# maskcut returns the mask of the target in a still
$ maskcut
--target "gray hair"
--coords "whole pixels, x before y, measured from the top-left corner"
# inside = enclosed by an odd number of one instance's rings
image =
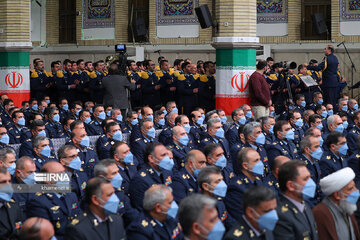
[[[311,111],[315,112],[311,109],[307,109],[309,110],[305,110],[303,114],[303,116],[309,116],[309,112]]]
[[[208,112],[205,114],[205,122],[209,121],[209,120],[211,116],[212,115],[217,112],[215,111],[217,110],[213,110]]]
[[[304,151],[306,147],[311,148],[311,144],[310,137],[314,137],[312,136],[306,136],[301,140],[300,144],[300,148],[302,153],[304,153]]]
[[[260,127],[261,129],[261,127],[260,123],[256,122],[250,122],[246,124],[243,129],[243,133],[246,140],[247,140],[248,136],[252,135],[254,131],[255,128]]]
[[[114,159],[104,159],[97,163],[94,168],[94,176],[97,177],[102,176],[106,176],[108,173],[108,169],[106,168],[112,165],[117,163],[116,162]]]
[[[66,156],[66,152],[73,149],[75,149],[77,148],[73,145],[63,145],[58,151],[58,158],[61,159],[68,157]]]
[[[49,140],[49,138],[44,136],[36,136],[32,141],[33,148],[38,148],[40,145],[42,141]]]
[[[215,166],[207,166],[203,168],[202,168],[199,173],[197,177],[197,181],[200,188],[201,190],[202,188],[203,183],[207,183],[210,184],[211,182],[210,174],[221,174],[221,171],[219,167]]]
[[[172,103],[175,103],[175,101],[170,101],[166,103],[166,109],[168,109]]]
[[[188,152],[187,156],[186,154],[185,163],[191,162],[194,163],[196,158],[196,153],[194,152],[190,152],[192,151]]]
[[[115,111],[118,110],[120,111],[120,115],[121,114],[121,110],[118,108],[114,108],[111,110],[110,111],[111,116],[115,115]]]
[[[172,189],[169,187],[165,185],[161,184],[162,185],[154,185],[157,186],[155,189],[150,188],[145,192],[143,202],[143,207],[145,211],[152,211],[157,203],[161,203],[161,204],[165,201],[166,197],[166,191],[168,191],[172,192]]]
[[[56,107],[51,107],[49,110],[48,114],[46,115],[50,116],[55,112],[53,111],[57,111],[59,109]]]
[[[171,119],[172,115],[177,114],[179,114],[173,111],[169,113],[166,115],[166,120],[169,121]]]
[[[24,169],[25,163],[27,161],[28,161],[34,164],[34,160],[31,158],[27,156],[24,156],[20,158],[16,161],[16,169],[20,169],[20,170]]]
[[[206,208],[215,208],[216,202],[216,200],[208,196],[201,194],[199,194],[195,193],[183,199],[180,204],[178,211],[179,222],[180,222],[183,232],[186,237],[190,236],[192,232],[192,227],[195,222],[202,222],[203,216],[203,209]]]
[[[327,118],[327,123],[328,127],[329,125],[333,125],[335,122],[335,117],[338,116],[339,118],[339,116],[335,114],[336,115],[332,115]]]
[[[16,152],[11,148],[10,148],[4,147],[6,148],[0,149],[0,161],[4,163],[5,163],[6,159],[7,161],[7,156],[8,154],[12,154],[16,156]]]
[[[338,101],[338,105],[341,105],[339,104],[343,101],[348,101],[344,98],[340,98]]]
[[[208,129],[212,128],[215,124],[216,123],[221,122],[221,120],[217,118],[211,118],[213,119],[209,119],[207,122],[207,129]]]
[[[147,118],[142,121],[140,121],[140,129],[143,129],[144,128],[144,124],[147,122],[153,122],[151,119]]]

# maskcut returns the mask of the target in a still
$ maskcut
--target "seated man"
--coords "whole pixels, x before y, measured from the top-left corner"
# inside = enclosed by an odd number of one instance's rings
[[[89,123],[89,135],[91,136],[104,134],[103,129],[101,125],[103,120],[105,120],[106,116],[104,108],[104,106],[100,104],[94,106],[93,119],[94,120]]]
[[[105,134],[101,135],[98,139],[96,143],[96,147],[97,153],[99,160],[110,158],[110,149],[116,142],[124,140],[123,139],[122,132],[119,123],[115,122],[110,122],[105,125]]]
[[[51,108],[50,108],[46,115],[48,120],[46,121],[45,126],[46,129],[48,134],[49,134],[49,138],[61,138],[65,137],[63,128],[60,122],[60,119],[59,110],[55,107]]]
[[[32,141],[33,151],[31,156],[29,157],[32,157],[35,163],[36,167],[36,171],[39,172],[40,170],[46,162],[51,161],[56,161],[55,155],[51,155],[50,142],[50,141],[47,137],[43,136],[36,136]]]
[[[176,168],[181,169],[185,166],[185,159],[188,153],[191,149],[191,147],[189,147],[189,137],[187,133],[183,127],[179,126],[176,126],[172,128],[172,142],[169,146],[174,156],[174,157]]]

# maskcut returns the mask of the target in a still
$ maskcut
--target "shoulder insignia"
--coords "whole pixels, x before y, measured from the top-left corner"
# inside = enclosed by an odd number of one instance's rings
[[[204,140],[205,142],[209,141],[208,138],[205,138]]]
[[[185,80],[186,78],[184,74],[180,74],[178,77],[178,80],[181,81]]]
[[[38,73],[35,71],[31,73],[31,78],[35,78],[39,77]]]
[[[77,219],[73,219],[71,223],[73,225],[75,225],[79,223],[79,220]]]
[[[360,154],[356,154],[356,158],[360,158]]]
[[[53,74],[50,72],[46,72],[47,77],[53,77]]]
[[[232,171],[229,175],[229,177],[230,179],[234,177],[234,173]]]
[[[57,211],[60,207],[61,206],[56,206],[49,208],[53,211]]]
[[[63,78],[64,76],[63,72],[60,70],[56,72],[56,76],[59,78]]]
[[[129,70],[127,75],[130,76],[131,76],[131,72]]]
[[[205,83],[208,82],[208,78],[207,75],[203,74],[205,75],[201,75],[200,77],[200,81]]]
[[[277,78],[276,74],[270,74],[268,77],[270,80],[275,81],[277,80]]]
[[[180,73],[181,72],[177,70],[176,71],[175,70],[173,74],[175,77],[179,77]]]
[[[183,174],[182,177],[183,179],[187,179],[187,175]]]
[[[137,72],[138,76],[141,77],[141,72]]]
[[[255,178],[255,179],[260,181],[260,179],[257,175]]]
[[[61,228],[61,225],[59,221],[56,223],[56,227],[57,229]]]
[[[299,212],[295,209],[297,208],[293,208],[293,212],[296,214]]]
[[[239,180],[238,179],[237,184],[241,185],[242,183],[243,182]]]
[[[282,206],[281,211],[283,213],[287,212],[288,211],[288,207],[284,206]]]
[[[197,80],[199,78],[200,74],[197,73],[197,74],[192,75],[195,80]]]
[[[143,227],[147,227],[148,226],[148,222],[146,220],[142,220],[141,224]]]
[[[150,78],[149,77],[149,76],[147,72],[142,72],[141,74],[141,78],[146,79]]]
[[[276,145],[278,143],[274,142],[273,141],[273,145]]]
[[[147,170],[151,173],[149,174],[154,174],[154,172],[152,168],[150,168]]]
[[[268,181],[268,185],[271,186],[273,185],[273,182],[272,181]]]
[[[330,160],[331,158],[331,156],[329,155],[325,157],[327,158],[325,159]]]
[[[98,77],[97,76],[97,75],[95,71],[92,71],[89,75],[89,77],[93,79]]]
[[[253,230],[250,229],[249,231],[250,235],[250,238],[253,238],[255,235],[253,231]]]
[[[155,72],[156,76],[161,77],[165,76],[164,75],[162,71],[157,71]]]
[[[239,237],[242,236],[243,233],[241,233],[243,232],[238,229],[236,229],[233,234],[235,237]]]
[[[248,184],[249,182],[247,178],[244,178],[245,183]]]
[[[155,68],[156,70],[160,70],[160,66],[158,64]]]
[[[141,177],[145,177],[146,175],[146,173],[145,172],[141,172],[140,175]]]
[[[138,141],[142,139],[143,138],[138,138],[134,141]]]
[[[169,68],[168,74],[169,73],[171,75],[174,73],[175,69],[173,68]]]
[[[41,196],[43,194],[40,192],[35,193],[36,196]]]

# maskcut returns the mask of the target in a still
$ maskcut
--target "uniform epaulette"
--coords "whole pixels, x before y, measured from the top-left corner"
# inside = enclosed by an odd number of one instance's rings
[[[60,70],[59,69],[56,73],[56,76],[59,78],[63,78],[64,76],[63,72]]]
[[[241,230],[237,229],[236,228],[233,232],[233,235],[238,238],[239,237],[243,235],[243,232]],[[239,227],[242,229],[244,229],[244,226]]]
[[[138,141],[142,139],[143,138],[138,138],[134,141]]]
[[[186,78],[184,74],[180,74],[178,77],[178,80],[181,81],[185,80]]]
[[[173,74],[175,77],[179,77],[180,73],[181,72],[177,70],[176,71],[175,70]]]
[[[79,220],[77,219],[73,219],[71,223],[71,225],[77,225],[79,222]]]
[[[150,78],[149,77],[149,74],[146,72],[142,72],[141,74],[141,78],[146,79]]]
[[[131,74],[131,71],[128,71],[128,76],[132,75]]]
[[[312,75],[312,73],[309,69],[307,72],[308,75]]]
[[[47,77],[51,77],[52,79],[53,75],[52,72],[47,72]]]
[[[275,81],[277,80],[277,78],[276,74],[270,74],[268,77],[270,80]]]
[[[89,77],[93,79],[98,77],[97,76],[97,75],[95,71],[92,71],[89,75]]]
[[[28,142],[29,142],[33,141],[30,139],[25,140]]]
[[[164,75],[162,71],[157,71],[155,72],[156,76],[161,77],[165,76]]]
[[[356,158],[360,158],[360,154],[356,154]]]
[[[155,68],[156,70],[160,70],[160,66],[156,66]]]
[[[200,76],[201,75],[197,73],[197,74],[192,75],[196,81]]]
[[[43,194],[40,192],[36,192],[35,195],[37,196],[41,196]]]
[[[87,147],[87,149],[92,150],[94,150],[93,147]]]
[[[326,158],[328,160],[332,159],[331,158],[331,155],[327,155]]]
[[[93,124],[95,122],[93,121],[92,121],[88,124]]]
[[[35,71],[31,73],[31,78],[35,78],[39,77],[38,73]]]
[[[300,77],[298,75],[294,74],[295,77],[299,80],[300,80]]]
[[[89,75],[90,75],[90,72],[87,70],[83,70]]]
[[[35,72],[36,70],[35,69],[31,69],[30,72],[31,73]]]
[[[14,128],[11,127],[7,130],[10,131]]]
[[[205,75],[201,75],[200,77],[200,81],[205,83],[208,82],[208,78],[207,75],[203,74]]]
[[[169,73],[171,76],[175,71],[175,69],[173,68],[169,68],[168,74]]]

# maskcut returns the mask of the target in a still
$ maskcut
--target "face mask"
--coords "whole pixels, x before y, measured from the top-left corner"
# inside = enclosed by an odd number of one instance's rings
[[[274,126],[272,126],[269,128],[269,132],[272,134],[274,134],[274,130],[273,132]]]
[[[238,120],[238,123],[241,125],[245,125],[246,121],[246,117],[245,116],[241,118]]]
[[[89,112],[92,114],[93,112],[93,108],[90,108]]]
[[[178,206],[174,200],[171,204],[171,206],[168,210],[166,214],[171,217],[175,219],[178,211]]]
[[[119,205],[120,201],[116,195],[114,192],[108,200],[103,207],[106,215],[110,215],[111,213],[115,214],[117,212]]]
[[[156,129],[152,128],[148,130],[150,131],[147,132],[147,136],[151,138],[155,138],[155,130]]]
[[[38,105],[36,104],[32,106],[32,108],[34,111],[38,111]]]
[[[0,141],[1,143],[6,145],[9,144],[9,135],[8,134],[4,134],[0,139]]]
[[[210,240],[217,240],[222,239],[223,236],[225,232],[225,228],[221,220],[217,220],[219,221],[216,223],[211,231],[207,230],[206,228],[201,225],[200,225],[207,233],[208,231],[208,235],[207,237],[203,236],[205,239]]]
[[[124,160],[123,160],[125,164],[128,164],[126,165],[133,163],[133,155],[130,151],[124,158]]]
[[[227,117],[225,116],[221,118],[221,123],[223,124],[227,122]]]
[[[31,185],[35,183],[35,173],[33,173],[27,176],[27,177],[23,179],[23,182],[26,184]]]
[[[12,175],[15,173],[16,166],[16,163],[15,162],[11,164],[7,169],[11,176]]]
[[[59,122],[60,121],[60,117],[59,114],[55,114],[53,117],[53,121],[55,122]]]
[[[204,120],[204,119],[200,117],[196,122],[197,125],[202,125]]]
[[[250,111],[246,113],[245,117],[248,118],[252,118],[252,112]]]
[[[263,175],[264,171],[264,165],[262,161],[261,160],[259,161],[255,164],[251,170],[251,172],[253,172],[255,174],[259,175]]]
[[[149,119],[152,121],[153,121],[153,115],[150,115],[146,118]]]
[[[323,153],[322,149],[319,147],[318,149],[311,153],[312,158],[317,159],[315,160],[320,160]]]
[[[274,118],[275,116],[275,112],[274,111],[270,113],[269,116]]]
[[[178,112],[178,107],[177,109],[176,107],[172,109],[171,112],[179,113]]]
[[[303,187],[301,193],[302,191],[302,194],[303,198],[307,199],[312,198],[315,196],[316,186],[315,182],[311,179],[313,178],[309,178],[309,179]],[[300,185],[298,184],[296,183],[296,185]]]
[[[323,104],[323,99],[319,99],[317,102],[318,105],[319,103],[319,105]]]
[[[65,111],[67,111],[69,107],[69,106],[70,105],[66,104],[62,106],[62,109]]]
[[[259,226],[262,230],[266,230],[273,231],[275,227],[278,220],[278,216],[276,210],[274,209],[260,216],[259,219],[256,220]],[[259,215],[254,209],[254,211],[258,217]]]
[[[117,119],[118,122],[122,122],[123,121],[123,117],[120,113],[120,115],[118,115],[116,119]]]
[[[221,197],[225,197],[226,195],[227,190],[227,186],[225,182],[222,179],[222,181],[218,183],[216,187],[214,188],[213,193],[215,195]]]
[[[140,113],[138,117],[140,119],[142,119],[142,115]]]
[[[321,130],[323,129],[323,124],[321,123],[316,126],[319,130]]]
[[[189,133],[191,128],[189,124],[185,124],[187,125],[183,126],[185,130],[187,133],[188,135]]]
[[[340,147],[338,151],[339,151],[339,153],[345,156],[346,155],[347,155],[348,146],[346,142],[345,144]]]
[[[262,132],[256,139],[256,143],[260,145],[266,144],[265,143],[265,136]]]
[[[344,129],[344,125],[342,124],[341,124],[337,126],[335,130],[336,131],[340,133],[343,133]]]
[[[118,141],[122,141],[123,137],[122,136],[122,132],[119,130],[118,130],[113,134],[112,138],[113,136],[113,140]]]
[[[163,112],[165,116],[166,116],[168,112],[167,113],[166,108]]]
[[[69,168],[76,170],[80,170],[81,168],[81,161],[79,157],[78,156],[72,160],[69,164]]]
[[[197,177],[201,169],[197,169],[193,170],[193,173],[195,177]]]
[[[293,110],[295,108],[291,105],[287,108],[289,108],[289,110]]]
[[[51,150],[48,144],[47,146],[46,146],[41,150],[40,154],[45,157],[50,157],[51,155]]]
[[[85,119],[84,122],[85,124],[89,124],[91,122],[91,118],[89,117]]]
[[[355,111],[358,110],[358,104],[355,104],[353,107],[353,108]]]
[[[299,119],[295,122],[295,126],[299,127],[299,128],[303,126],[303,121],[301,118]]]
[[[138,119],[135,119],[131,121],[131,125],[134,126],[137,124],[138,124]]]
[[[346,201],[352,204],[356,205],[357,202],[359,198],[360,194],[359,190],[357,190],[351,193],[347,196]]]
[[[17,123],[19,124],[17,125],[24,126],[25,126],[25,119],[24,118],[20,118]]]
[[[347,129],[349,124],[347,123],[349,122],[345,121],[343,123],[344,129]]]
[[[163,169],[170,171],[171,171],[174,165],[174,162],[172,158],[171,160],[169,156],[164,157],[162,160],[159,161],[158,166]]]
[[[79,116],[80,111],[82,111],[82,109],[78,110],[75,112],[76,116]]]
[[[324,141],[323,141],[322,137],[319,137],[320,145],[321,146],[322,146]]]
[[[1,188],[0,191],[0,199],[5,200],[3,201],[9,202],[11,199],[13,194],[13,190],[11,186],[11,184],[7,184]]]
[[[215,165],[221,168],[222,168],[226,167],[227,163],[227,160],[223,154],[216,162]]]
[[[329,116],[333,115],[333,110],[331,109],[332,110],[328,110],[327,112]]]
[[[302,106],[300,107],[305,107],[306,106],[306,102],[304,101],[302,101],[300,105]]]
[[[347,104],[346,106],[345,104],[342,108],[343,113],[344,112],[347,112],[348,108]]]
[[[46,133],[45,130],[43,130],[39,132],[37,136],[41,136],[46,137]]]
[[[158,123],[160,126],[165,126],[165,119],[160,119]]]
[[[328,114],[328,112],[327,111],[323,111],[321,115],[323,118],[326,118]]]
[[[50,100],[46,100],[46,103],[49,104],[50,104]]]
[[[56,236],[51,236],[53,237],[49,240],[57,240]]]
[[[179,139],[179,143],[183,146],[187,146],[189,142],[189,137],[186,135],[184,136]]]
[[[294,140],[294,131],[290,129],[287,133],[286,132],[285,138],[290,141],[290,140]]]
[[[216,131],[215,136],[219,138],[224,138],[224,132],[223,128],[220,128]]]
[[[100,112],[98,116],[98,117],[100,120],[104,120],[106,117],[106,116],[105,112]]]
[[[109,117],[111,117],[111,110],[110,110],[105,114]]]
[[[90,145],[90,140],[88,136],[86,136],[80,141],[80,145],[83,147],[89,147]]]
[[[112,180],[111,178],[111,183],[115,189],[117,189],[121,187],[123,179],[119,173],[118,172]]]

